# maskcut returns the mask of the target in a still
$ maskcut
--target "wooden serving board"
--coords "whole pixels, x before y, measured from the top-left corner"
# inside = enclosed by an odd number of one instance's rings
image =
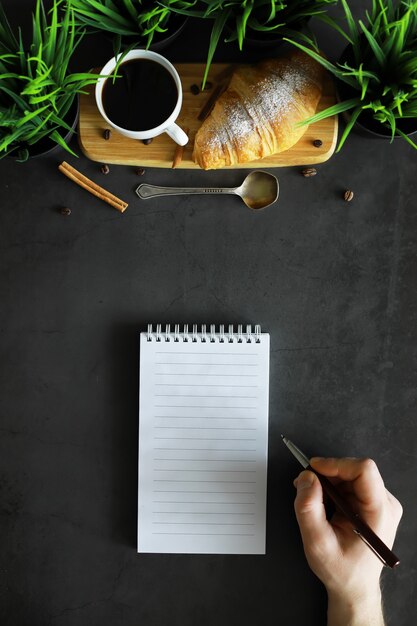
[[[172,167],[176,144],[165,133],[153,139],[151,143],[146,145],[139,141],[128,138],[113,130],[102,117],[97,108],[94,95],[94,87],[91,87],[89,93],[80,97],[79,142],[83,153],[92,160],[104,163],[165,168]],[[264,168],[316,164],[329,160],[335,149],[338,125],[337,116],[333,116],[310,126],[297,144],[285,151],[259,160],[232,166],[232,168]],[[188,128],[190,141],[184,149],[182,160],[178,168],[186,169],[191,168],[200,169],[192,160],[192,152],[195,134],[201,124],[197,117],[210,95],[212,90],[206,90],[195,95],[191,94],[190,85],[201,85],[205,64],[175,64],[183,85],[183,106],[177,122],[182,128]],[[335,90],[329,74],[324,85],[323,95],[316,111],[322,110],[335,103]],[[211,68],[209,79],[214,89],[218,81],[217,77],[223,75],[231,65],[221,64],[214,64]],[[111,137],[107,141],[103,137],[103,133],[106,128],[111,129]],[[314,139],[320,139],[323,143],[318,149],[313,144]]]

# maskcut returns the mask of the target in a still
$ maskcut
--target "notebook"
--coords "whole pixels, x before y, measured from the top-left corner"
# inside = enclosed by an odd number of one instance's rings
[[[260,327],[233,328],[197,326],[183,328],[157,325],[140,334],[139,458],[138,505],[138,552],[167,553],[256,554],[265,554],[269,373],[269,335],[261,332]]]

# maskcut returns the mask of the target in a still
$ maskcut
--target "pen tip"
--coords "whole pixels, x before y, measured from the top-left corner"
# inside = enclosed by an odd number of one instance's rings
[[[285,438],[283,434],[280,435],[283,440]]]

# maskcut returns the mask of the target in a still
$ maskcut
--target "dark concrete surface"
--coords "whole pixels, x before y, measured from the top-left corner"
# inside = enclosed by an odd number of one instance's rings
[[[326,595],[306,564],[293,511],[293,479],[300,469],[279,440],[283,431],[309,454],[371,456],[377,461],[388,487],[405,506],[395,548],[402,561],[398,570],[384,575],[384,593],[388,626],[414,626],[416,618],[416,501],[417,439],[416,416],[417,376],[416,347],[417,153],[400,141],[390,144],[352,134],[343,151],[318,168],[317,177],[305,179],[298,168],[275,170],[282,188],[278,204],[258,214],[247,211],[237,198],[176,198],[142,202],[132,193],[138,182],[190,185],[236,185],[246,171],[188,172],[149,169],[139,180],[132,167],[113,166],[105,178],[97,165],[83,157],[66,159],[131,204],[123,216],[70,183],[56,170],[64,152],[21,165],[7,159],[0,162],[0,411],[0,538],[0,620],[3,626],[244,626],[263,625],[320,626],[325,625]],[[138,333],[149,323],[259,323],[271,336],[270,419],[266,556],[136,555]],[[186,39],[165,53],[170,59],[205,57],[197,45],[200,35],[189,25]],[[101,40],[80,51],[90,66],[111,56]],[[27,19],[31,3],[6,1],[4,6]],[[356,193],[352,203],[342,201],[346,188]],[[58,212],[65,205],[73,211],[68,218]]]

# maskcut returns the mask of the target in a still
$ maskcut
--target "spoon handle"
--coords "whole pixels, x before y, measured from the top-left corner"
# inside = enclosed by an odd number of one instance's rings
[[[141,184],[136,190],[137,195],[142,199],[146,199],[161,196],[181,195],[198,194],[231,194],[235,193],[235,188],[210,188],[164,187],[145,184]]]

